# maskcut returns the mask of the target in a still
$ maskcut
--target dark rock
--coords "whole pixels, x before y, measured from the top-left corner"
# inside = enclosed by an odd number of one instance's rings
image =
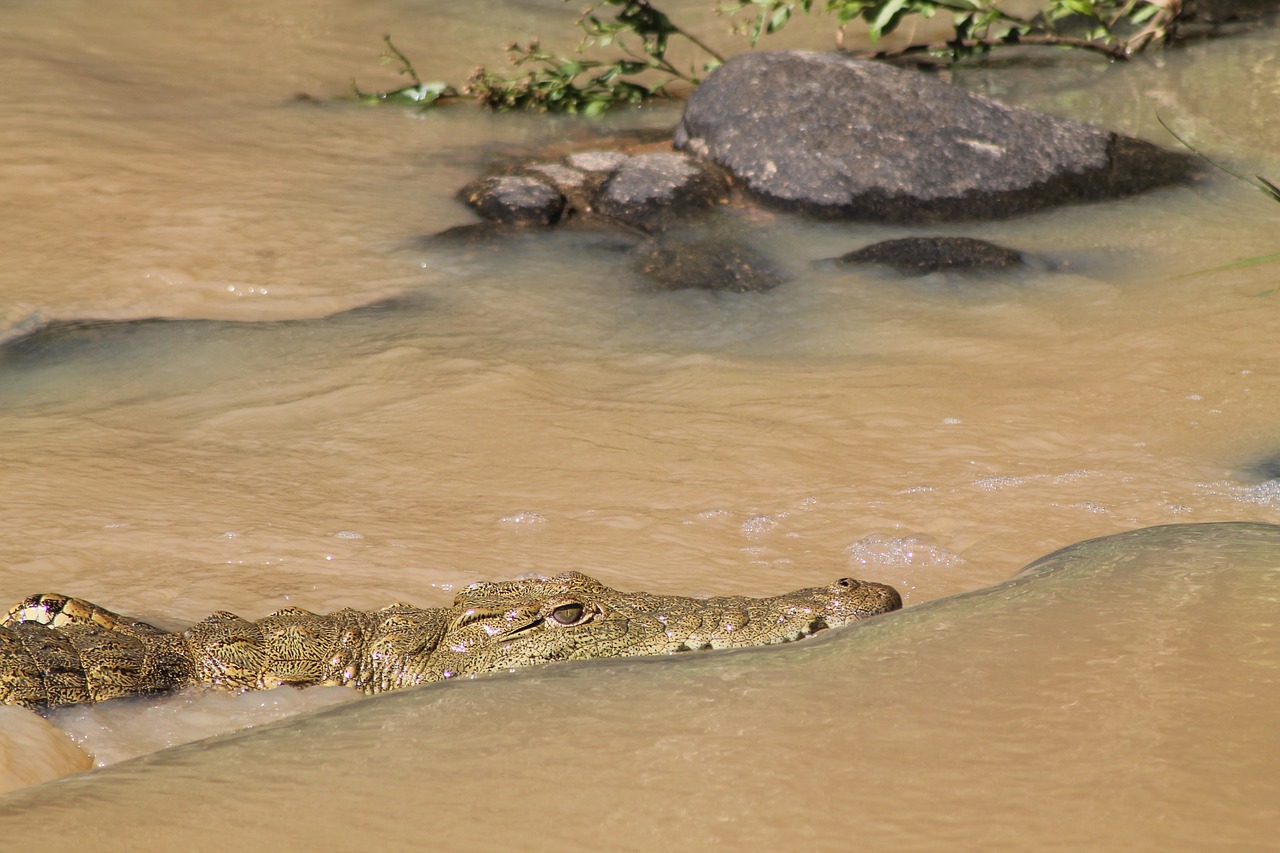
[[[464,225],[459,225],[417,238],[412,244],[417,248],[430,248],[446,246],[458,247],[463,246],[489,246],[505,243],[515,246],[530,236],[529,231],[541,232],[541,228],[530,229],[521,225],[515,225],[486,219],[481,222],[471,222]]]
[[[693,212],[709,208],[725,199],[728,187],[724,176],[706,164],[680,153],[651,153],[629,157],[614,170],[596,196],[594,207],[596,213],[622,223],[646,230],[661,230],[677,220]]]
[[[1280,480],[1280,452],[1249,462],[1246,466],[1243,473],[1245,478],[1252,481],[1261,481]]]
[[[1194,158],[1077,122],[1002,104],[967,92],[920,73],[832,54],[784,51],[751,53],[731,58],[692,93],[676,132],[675,146],[720,164],[757,197],[785,208],[834,217],[919,222],[1008,216],[1064,203],[1112,197],[1137,192],[1185,178],[1194,170]]]
[[[876,243],[840,257],[838,261],[845,264],[866,263],[888,265],[906,275],[925,275],[941,271],[970,272],[988,272],[1003,271],[1026,265],[1021,253],[983,240],[961,237],[908,237]]]
[[[768,291],[786,280],[768,259],[743,245],[712,238],[664,236],[644,241],[632,251],[638,271],[666,290],[697,289],[739,293]]]
[[[419,238],[416,243],[419,248],[428,248],[440,245],[478,245],[497,242],[512,237],[513,233],[522,230],[507,224],[489,220],[485,220],[451,227],[439,232]]]
[[[530,176],[516,175],[484,177],[464,187],[459,194],[459,199],[471,206],[485,219],[510,225],[531,226],[549,226],[559,222],[566,205],[565,196],[557,188],[546,182]]]

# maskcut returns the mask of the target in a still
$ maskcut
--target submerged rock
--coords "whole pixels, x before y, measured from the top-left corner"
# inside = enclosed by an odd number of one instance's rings
[[[665,290],[697,289],[738,293],[767,291],[784,282],[785,278],[767,258],[743,245],[725,240],[709,238],[664,236],[645,241],[632,250],[637,270]]]
[[[842,264],[880,264],[892,267],[903,274],[921,276],[942,271],[969,272],[996,272],[1026,266],[1025,260],[1020,252],[978,239],[963,237],[909,237],[879,242],[841,256],[837,261]]]
[[[421,293],[408,292],[318,317],[268,320],[223,320],[153,316],[127,319],[74,319],[42,321],[14,336],[0,341],[0,365],[11,367],[68,360],[79,357],[103,362],[134,346],[142,346],[148,341],[163,340],[162,346],[187,348],[202,341],[226,339],[237,333],[246,333],[323,328],[332,323],[418,311],[427,303]]]
[[[1280,452],[1276,452],[1249,462],[1244,466],[1243,474],[1245,478],[1251,481],[1267,481],[1280,480]]]
[[[1191,157],[1078,122],[1003,104],[962,90],[921,73],[833,54],[786,51],[750,53],[729,59],[692,93],[676,132],[675,146],[725,167],[737,181],[762,200],[789,209],[833,217],[916,222],[1010,216],[1055,205],[1135,193],[1185,178],[1195,165]]]

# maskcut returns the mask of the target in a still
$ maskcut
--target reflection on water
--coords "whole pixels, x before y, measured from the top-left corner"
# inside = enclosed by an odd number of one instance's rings
[[[1052,577],[930,610],[923,602],[1001,582],[1032,558],[1086,538],[1167,522],[1280,521],[1280,492],[1266,464],[1280,450],[1280,316],[1274,264],[1209,270],[1274,250],[1280,207],[1228,179],[1011,220],[931,229],[1011,245],[1046,261],[1010,279],[895,279],[812,264],[914,230],[761,214],[725,231],[775,262],[786,282],[764,294],[665,293],[638,276],[624,241],[596,234],[532,234],[498,245],[423,238],[474,221],[453,193],[492,161],[591,142],[602,133],[674,127],[679,103],[620,113],[603,122],[453,109],[422,115],[341,103],[353,73],[367,89],[399,81],[374,79],[383,32],[440,79],[463,79],[476,62],[499,63],[504,39],[570,29],[576,12],[560,3],[348,3],[295,0],[186,7],[152,1],[9,3],[0,12],[0,117],[6,148],[0,167],[0,449],[0,605],[46,589],[76,595],[174,629],[226,608],[254,618],[289,604],[315,610],[447,602],[460,583],[577,568],[620,588],[684,594],[770,594],[851,574],[898,585],[911,608],[899,619],[811,649],[674,664],[599,664],[347,705],[255,738],[232,738],[20,796],[25,808],[66,809],[60,790],[158,815],[170,783],[207,809],[226,800],[192,786],[233,766],[298,815],[307,813],[285,789],[333,774],[312,806],[381,795],[392,811],[417,789],[443,809],[497,803],[462,829],[559,814],[550,799],[580,783],[596,794],[592,835],[640,838],[665,822],[696,842],[745,833],[828,846],[849,810],[922,833],[992,840],[1032,837],[1056,819],[1072,839],[1095,825],[1136,844],[1144,824],[1118,825],[1122,806],[1195,834],[1210,825],[1241,840],[1271,812],[1244,813],[1275,785],[1266,771],[1178,740],[1219,717],[1242,721],[1241,743],[1257,747],[1270,634],[1251,616],[1242,573],[1145,575],[1132,589],[1111,576],[1059,596]],[[1155,108],[1203,148],[1246,172],[1280,175],[1272,123],[1278,35],[1264,31],[1110,66],[1077,57],[964,71],[957,80],[1008,99],[1161,141]],[[257,697],[178,697],[143,708],[125,703],[61,720],[104,762],[323,704],[329,696],[316,691]],[[82,767],[85,758],[28,717],[0,717],[0,749],[52,774]],[[707,0],[665,3],[709,32],[719,26]],[[1252,677],[1263,687],[1201,691],[1213,672]],[[784,34],[792,45],[828,46],[826,26]]]
[[[10,816],[2,825],[83,821],[123,848],[144,825],[150,843],[209,850],[237,843],[284,844],[287,849],[362,843],[484,850],[709,848],[792,849],[1152,849],[1264,849],[1280,826],[1280,776],[1273,761],[1280,744],[1273,711],[1280,698],[1280,640],[1274,616],[1280,597],[1280,526],[1227,524],[1153,528],[1067,548],[999,587],[925,604],[794,646],[668,658],[571,664],[355,702],[286,723],[160,753],[5,800]],[[183,808],[156,810],[162,800]]]

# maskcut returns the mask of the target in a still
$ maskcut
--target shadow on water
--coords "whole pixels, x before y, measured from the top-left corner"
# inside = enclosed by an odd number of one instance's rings
[[[0,344],[0,399],[7,408],[73,399],[91,387],[111,401],[182,390],[220,379],[254,375],[267,359],[299,360],[339,345],[359,346],[377,342],[387,345],[408,334],[428,310],[430,300],[422,293],[410,293],[318,318],[260,321],[148,318],[124,320],[54,320]]]
[[[24,827],[78,822],[123,849],[144,825],[150,843],[213,850],[240,843],[338,847],[368,843],[403,850],[429,839],[432,849],[639,850],[670,842],[683,849],[850,849],[1035,849],[1150,850],[1256,846],[1280,828],[1280,782],[1274,709],[1280,700],[1280,645],[1274,612],[1280,600],[1280,526],[1228,523],[1157,527],[1094,540],[1054,553],[1003,585],[906,609],[797,646],[664,658],[586,662],[410,691],[337,707],[291,721],[158,753],[0,800],[0,837]]]
[[[229,321],[196,319],[146,318],[126,320],[54,320],[0,344],[0,364],[23,366],[55,363],[81,358],[110,358],[128,347],[189,342],[242,333],[272,333],[291,330],[321,330],[332,326],[372,319],[382,320],[385,316],[422,309],[424,300],[421,296],[401,295],[318,318],[270,321]]]

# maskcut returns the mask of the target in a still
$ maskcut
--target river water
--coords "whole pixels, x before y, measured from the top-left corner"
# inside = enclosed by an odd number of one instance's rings
[[[998,282],[840,274],[811,263],[911,229],[760,216],[742,227],[793,279],[768,294],[657,293],[621,257],[572,234],[523,239],[500,249],[428,243],[422,237],[472,220],[453,193],[493,160],[620,131],[673,127],[679,103],[592,120],[483,113],[463,105],[423,115],[343,102],[353,75],[367,89],[399,83],[375,58],[388,31],[426,77],[462,80],[478,61],[498,65],[506,40],[569,30],[573,11],[557,2],[232,2],[192,9],[149,0],[49,0],[0,6],[0,210],[0,339],[12,339],[48,320],[172,320],[66,333],[0,358],[0,598],[61,590],[175,629],[222,608],[255,618],[277,608],[445,604],[462,583],[577,568],[618,587],[687,594],[770,594],[851,574],[898,585],[910,606],[1003,582],[1032,559],[1076,541],[1156,524],[1279,520],[1279,386],[1280,264],[1216,268],[1280,249],[1280,206],[1229,178],[1003,222],[948,226],[927,232],[985,237],[1050,259],[1049,268]],[[868,823],[891,846],[953,847],[965,838],[1044,847],[1048,823],[1021,820],[991,836],[990,814],[964,792],[994,774],[1020,780],[1023,808],[1056,796],[1118,832],[1123,809],[1215,799],[1247,840],[1276,816],[1253,807],[1277,782],[1271,765],[1142,763],[1143,799],[1108,801],[1090,780],[1105,770],[1096,748],[1067,749],[1050,725],[1024,729],[1019,749],[992,751],[978,780],[958,776],[977,744],[1025,719],[1034,689],[995,701],[1040,665],[992,656],[977,687],[986,735],[926,738],[947,719],[921,718],[867,753],[868,733],[897,726],[896,702],[946,708],[960,688],[885,668],[875,675],[876,711],[859,711],[862,645],[851,640],[813,657],[842,663],[789,669],[790,656],[746,655],[694,669],[618,664],[352,704],[262,732],[280,783],[260,793],[286,814],[311,773],[298,742],[319,739],[343,775],[369,754],[371,733],[441,728],[415,748],[421,772],[465,773],[468,760],[520,752],[544,770],[498,784],[488,809],[513,821],[586,764],[600,797],[586,813],[641,846],[640,814],[677,825],[668,786],[695,817],[701,780],[731,751],[708,732],[780,732],[752,761],[815,769],[755,776],[725,820],[730,828],[761,801],[777,803],[775,830],[830,849],[858,833],[863,809],[919,815],[917,797],[952,808],[929,833],[907,821]],[[954,80],[978,91],[1169,144],[1154,114],[1239,170],[1280,176],[1273,124],[1280,34],[1258,31],[1108,68],[1083,57],[958,72]],[[341,690],[189,697],[60,713],[53,719],[102,764],[351,698]],[[176,783],[252,753],[250,736],[194,748],[22,793],[24,813],[76,790],[120,814],[188,808],[203,793]],[[0,711],[0,789],[82,770],[89,761],[61,731],[22,710]],[[1179,665],[1197,673],[1258,649],[1266,619],[1229,631],[1200,630],[1176,647]],[[751,698],[710,688],[719,666],[756,668],[790,686]],[[1072,622],[1047,616],[1002,636],[1002,649],[1053,650]],[[1151,596],[1124,596],[1133,629],[1169,622],[1177,597],[1157,584]],[[866,781],[910,762],[923,787],[867,801]],[[1131,706],[1113,696],[1088,719],[1110,732],[1144,731]],[[1262,695],[1227,689],[1214,712],[1256,721]],[[1223,584],[1211,608],[1229,624],[1258,586]],[[1052,750],[1074,789],[1040,787],[1036,743]],[[946,660],[979,651],[997,616],[989,627],[950,635]],[[383,741],[389,786],[411,790],[419,781]],[[709,33],[723,27],[700,1],[669,4]],[[830,33],[811,25],[774,44],[825,47]],[[1204,725],[1190,698],[1163,718],[1168,727]],[[1117,762],[1150,746],[1138,734],[1111,742]],[[1128,825],[1114,846],[1174,837]],[[673,729],[660,731],[664,700],[680,697]],[[519,847],[579,845],[556,831]],[[120,782],[135,766],[156,777],[153,787]],[[1174,678],[1169,689],[1194,695],[1204,683]],[[376,782],[356,773],[365,806]],[[650,771],[618,759],[647,754]],[[1200,825],[1184,810],[1168,826]]]

